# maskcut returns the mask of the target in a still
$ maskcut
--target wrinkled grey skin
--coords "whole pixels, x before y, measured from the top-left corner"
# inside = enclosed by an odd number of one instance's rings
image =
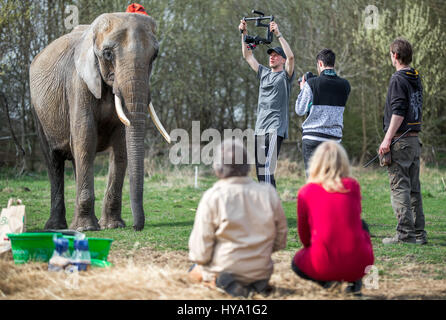
[[[72,160],[75,169],[76,185],[76,201],[74,217],[69,229],[80,231],[124,227],[124,222],[121,217],[122,191],[127,162],[129,166],[130,194],[134,230],[143,230],[145,221],[143,202],[144,153],[145,120],[148,113],[148,106],[151,99],[149,81],[153,61],[157,55],[158,44],[154,35],[156,26],[152,18],[137,13],[115,13],[100,15],[90,26],[80,26],[68,34],[57,39],[36,56],[30,67],[30,80],[32,104],[51,185],[51,208],[50,217],[45,226],[46,229],[67,229],[64,199],[64,160]],[[103,202],[101,218],[97,220],[94,210],[94,171],[93,164],[96,153],[109,149],[110,153],[108,184]],[[124,112],[132,124],[128,127],[124,126],[116,114],[114,103],[114,94],[120,97]]]

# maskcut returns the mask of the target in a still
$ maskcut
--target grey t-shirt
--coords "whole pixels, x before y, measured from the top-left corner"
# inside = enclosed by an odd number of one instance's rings
[[[284,70],[280,72],[272,72],[272,70],[260,64],[257,76],[260,80],[258,103],[257,118],[255,129],[255,135],[261,135],[276,132],[279,137],[288,138],[288,126],[289,124],[288,109],[290,97],[291,85],[295,77],[294,71],[290,78],[284,68]]]

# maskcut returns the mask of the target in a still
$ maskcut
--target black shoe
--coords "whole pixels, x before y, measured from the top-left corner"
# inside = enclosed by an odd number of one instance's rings
[[[223,272],[221,273],[220,273],[216,280],[216,286],[221,289],[222,289],[227,293],[234,297],[245,297],[245,298],[249,296],[250,291],[248,288],[241,284],[237,281],[235,279],[231,273]]]
[[[414,244],[416,243],[416,239],[414,238],[408,238],[403,240],[399,239],[397,235],[396,236],[389,238],[384,238],[382,241],[382,243],[386,245],[393,244],[405,243]]]
[[[264,279],[266,280],[259,280],[249,284],[247,287],[248,287],[250,291],[260,294],[264,295],[270,295],[273,290],[272,286],[269,285],[269,278],[268,280]]]
[[[328,281],[324,283],[319,283],[322,287],[328,291],[332,292],[338,289],[342,284],[342,282],[336,281]]]
[[[337,283],[334,281],[328,281],[324,283],[320,283],[324,289],[329,289],[335,285]]]
[[[354,282],[350,282],[346,288],[345,291],[347,294],[352,294],[355,296],[362,296],[361,290],[362,288],[362,281],[361,279]]]
[[[427,244],[428,242],[426,238],[417,238],[416,240],[416,244],[423,245]]]

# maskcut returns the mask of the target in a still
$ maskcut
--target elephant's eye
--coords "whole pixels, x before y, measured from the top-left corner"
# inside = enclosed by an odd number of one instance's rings
[[[111,59],[112,61],[113,54],[111,50],[109,49],[105,49],[103,52],[103,56],[105,59],[110,61]]]

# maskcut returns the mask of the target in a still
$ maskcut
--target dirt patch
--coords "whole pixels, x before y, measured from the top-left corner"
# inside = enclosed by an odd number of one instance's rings
[[[47,271],[47,265],[43,263],[32,263],[24,265],[15,265],[10,254],[0,259],[0,299],[158,299],[168,300],[175,299],[201,300],[206,299],[232,299],[228,295],[202,285],[190,283],[187,279],[187,270],[191,264],[187,259],[187,252],[181,251],[161,252],[147,247],[132,251],[116,250],[111,252],[109,259],[115,266],[107,269],[96,268],[84,273],[77,274],[53,273]],[[433,277],[441,266],[421,264],[408,263],[393,266],[391,272],[387,269],[379,279],[379,289],[363,289],[363,299],[446,299],[446,280],[437,280]],[[269,296],[255,295],[251,299],[332,299],[353,299],[343,293],[344,285],[331,291],[322,289],[317,285],[299,278],[293,273],[290,267],[292,252],[274,253],[275,269],[270,282],[274,289]]]

